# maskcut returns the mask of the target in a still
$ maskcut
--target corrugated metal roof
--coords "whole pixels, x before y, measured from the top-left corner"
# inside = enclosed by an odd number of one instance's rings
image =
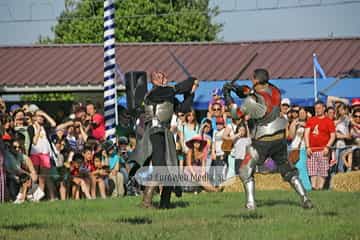
[[[360,69],[360,38],[349,38],[345,39],[321,39],[249,42],[217,43],[153,43],[117,44],[116,49],[117,62],[120,66],[123,72],[134,70],[142,70],[148,72],[156,70],[161,70],[167,73],[170,80],[181,80],[187,78],[169,54],[170,48],[193,75],[202,80],[228,80],[233,78],[256,51],[258,55],[246,71],[242,74],[241,79],[246,79],[254,69],[260,67],[268,69],[272,79],[313,77],[312,54],[316,52],[319,61],[328,76],[335,76],[339,73],[354,68]],[[103,81],[103,46],[95,44],[85,45],[58,45],[6,46],[0,47],[0,85],[13,86],[71,85],[101,85]]]

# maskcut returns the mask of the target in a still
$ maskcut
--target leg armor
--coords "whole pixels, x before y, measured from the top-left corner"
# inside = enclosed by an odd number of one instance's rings
[[[303,186],[303,185],[300,180],[298,176],[293,176],[290,181],[290,184],[294,189],[300,197],[301,199],[301,206],[306,209],[314,208],[312,203],[308,197],[306,191]]]
[[[255,170],[256,164],[259,158],[259,155],[257,151],[254,147],[250,146],[249,146],[246,151],[247,151],[245,158],[242,162],[240,168],[239,174],[241,179],[242,180],[246,195],[246,208],[251,209],[255,209],[256,206],[255,201],[255,182],[253,176]]]

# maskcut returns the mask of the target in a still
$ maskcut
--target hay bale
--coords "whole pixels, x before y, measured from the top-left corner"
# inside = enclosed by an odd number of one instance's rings
[[[354,172],[344,173],[339,173],[335,175],[332,179],[332,190],[336,191],[345,192],[355,192],[360,191],[360,171],[352,171]]]
[[[255,174],[255,179],[256,189],[259,190],[290,190],[291,188],[289,184],[283,180],[280,174],[276,173],[277,174]],[[227,192],[242,192],[244,191],[242,183],[239,177],[234,177],[228,180],[223,184],[225,187],[224,191]]]

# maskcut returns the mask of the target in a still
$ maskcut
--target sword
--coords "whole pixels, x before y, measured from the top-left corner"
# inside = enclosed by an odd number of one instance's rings
[[[237,75],[235,76],[231,82],[232,85],[236,80],[238,80],[240,77],[247,69],[254,60],[258,54],[256,51],[255,53],[249,60],[241,69]]]
[[[174,60],[180,67],[185,74],[189,79],[192,75],[190,73],[181,61],[177,58],[173,52],[169,49],[170,54],[173,58]]]

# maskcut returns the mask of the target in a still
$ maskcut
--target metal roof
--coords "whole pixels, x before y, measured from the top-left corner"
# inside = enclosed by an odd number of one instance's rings
[[[246,79],[256,67],[267,68],[272,79],[313,77],[312,54],[317,53],[320,64],[328,76],[335,76],[342,72],[355,68],[360,69],[360,38],[347,38],[343,39],[323,39],[241,42],[219,43],[214,42],[196,43],[132,43],[116,45],[116,60],[123,72],[138,70],[149,72],[156,70],[161,70],[167,73],[170,80],[182,80],[187,78],[169,54],[170,48],[179,59],[195,77],[201,80],[228,80],[234,78],[240,69],[255,52],[259,53],[247,70],[241,75],[240,79]],[[56,86],[101,86],[103,82],[103,46],[99,44],[80,44],[76,45],[43,45],[21,46],[0,46],[0,86],[13,87]],[[0,91],[5,91],[0,87]]]

